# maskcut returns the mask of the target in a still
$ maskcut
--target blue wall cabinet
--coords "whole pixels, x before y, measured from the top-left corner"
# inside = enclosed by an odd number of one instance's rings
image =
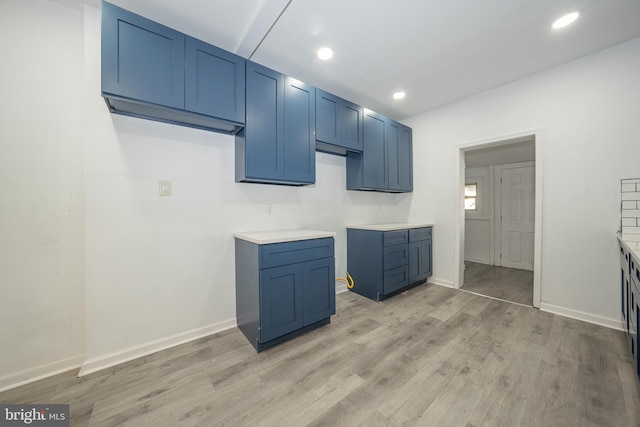
[[[363,141],[363,152],[359,154],[348,154],[347,159],[347,190],[369,190],[391,192],[409,192],[413,190],[412,179],[412,132],[410,128],[369,110],[365,109],[364,114]]]
[[[363,117],[364,111],[362,107],[319,89],[316,89],[316,150],[332,154],[345,155],[351,152],[362,152],[363,142]]]
[[[245,59],[219,48],[187,36],[186,40],[185,85],[185,109],[196,113],[219,118],[239,123],[244,123],[245,109]]]
[[[241,128],[244,120],[244,59],[194,39],[172,29],[103,1],[102,6],[102,94],[111,112],[136,117],[233,134]]]
[[[236,237],[235,243],[236,263],[236,309],[238,326],[258,352],[329,323],[331,315],[335,314],[335,273],[334,238],[324,238],[265,244],[259,244]]]
[[[285,181],[297,184],[311,184],[315,182],[315,87],[286,76],[285,81],[284,106],[284,171]]]
[[[412,146],[412,130],[408,127],[392,120],[387,120],[387,145],[388,159],[389,181],[389,189],[405,192],[411,192],[413,189]]]
[[[392,230],[370,229],[347,228],[347,270],[354,279],[356,285],[350,290],[368,298],[378,301],[393,295],[410,286],[425,281],[431,274],[432,254],[431,247],[431,236],[432,226]]]
[[[278,184],[301,185],[315,183],[315,89],[304,83],[252,62],[247,62],[246,71],[246,127],[236,134],[236,181],[241,182],[274,183]]]

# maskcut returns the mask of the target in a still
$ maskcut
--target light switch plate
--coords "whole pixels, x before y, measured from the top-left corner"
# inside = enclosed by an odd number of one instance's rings
[[[159,183],[159,195],[162,196],[171,196],[171,186],[172,182],[170,181],[164,180],[160,180]]]

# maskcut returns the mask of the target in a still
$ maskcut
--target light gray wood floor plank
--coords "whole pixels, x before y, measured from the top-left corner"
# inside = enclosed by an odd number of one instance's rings
[[[0,394],[1,403],[70,403],[72,426],[430,426],[640,426],[639,387],[623,333],[517,305],[426,283],[379,303],[349,292],[337,295],[337,313],[330,324],[258,354],[236,328],[80,378],[71,371]]]
[[[467,291],[500,299],[530,306],[533,305],[533,271],[509,268],[465,261],[464,282],[463,289]]]

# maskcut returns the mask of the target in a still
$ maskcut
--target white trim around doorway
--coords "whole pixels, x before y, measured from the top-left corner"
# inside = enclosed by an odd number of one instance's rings
[[[542,245],[542,228],[543,224],[542,211],[543,189],[543,133],[538,129],[525,132],[461,144],[456,147],[458,154],[456,158],[457,163],[456,167],[459,172],[456,176],[455,186],[458,190],[458,196],[455,200],[456,204],[455,208],[454,247],[454,260],[456,265],[453,288],[460,289],[464,282],[465,213],[464,206],[465,159],[465,152],[472,150],[494,146],[505,145],[516,142],[520,139],[533,136],[535,140],[535,186],[536,190],[535,201],[534,273],[533,296],[533,307],[540,308],[541,302],[541,283],[542,261],[541,253]]]

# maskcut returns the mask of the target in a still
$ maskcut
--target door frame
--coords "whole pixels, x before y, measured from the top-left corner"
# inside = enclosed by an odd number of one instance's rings
[[[543,159],[544,133],[539,128],[503,136],[459,144],[456,149],[458,154],[455,158],[455,168],[459,173],[455,175],[455,187],[459,193],[455,196],[454,243],[454,264],[455,262],[453,289],[460,289],[464,282],[465,217],[464,200],[465,166],[465,152],[477,149],[511,144],[522,138],[533,136],[535,147],[535,186],[536,190],[535,201],[535,222],[534,261],[533,306],[539,309],[541,303],[542,241],[543,212],[542,208],[543,192]]]
[[[501,176],[503,170],[534,166],[534,174],[535,172],[535,161],[525,162],[498,165],[494,165],[493,171],[494,189],[494,216],[493,220],[495,225],[494,230],[494,264],[497,265],[502,266],[501,254],[502,248],[502,223],[501,219],[502,209],[502,185],[499,179]],[[534,203],[537,196],[537,191],[534,194]],[[535,233],[535,225],[534,227],[534,235]]]

